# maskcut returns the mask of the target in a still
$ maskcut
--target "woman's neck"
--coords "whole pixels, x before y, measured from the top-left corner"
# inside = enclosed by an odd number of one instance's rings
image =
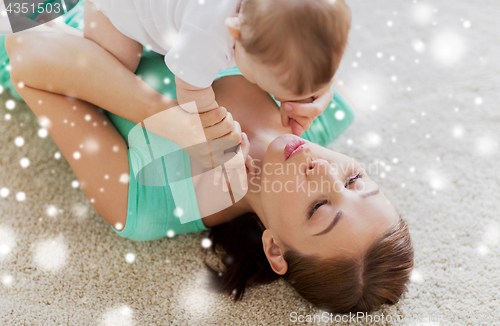
[[[261,203],[260,190],[261,192],[261,176],[263,169],[263,159],[268,147],[271,142],[283,133],[277,131],[276,129],[272,128],[273,129],[261,130],[257,130],[253,129],[247,133],[250,144],[250,150],[249,154],[252,158],[255,169],[258,173],[254,174],[251,172],[247,174],[248,190],[244,198],[234,206],[243,206],[246,212],[253,212],[257,215],[266,228],[267,226],[267,221]]]
[[[228,76],[215,81],[213,86],[218,104],[225,107],[233,116],[234,120],[239,122],[242,130],[248,135],[250,146],[249,154],[252,158],[257,172],[261,172],[263,159],[269,145],[272,141],[281,135],[291,133],[291,128],[282,127],[279,109],[273,99],[265,92],[255,85],[250,83],[242,76]],[[246,213],[253,212],[257,214],[266,227],[266,219],[260,202],[260,190],[261,174],[248,173],[248,190],[245,196],[238,202],[224,210],[203,219],[205,226],[213,226],[221,224]]]

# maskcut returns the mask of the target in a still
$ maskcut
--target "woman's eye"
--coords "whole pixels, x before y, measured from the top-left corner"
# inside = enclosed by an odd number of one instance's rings
[[[308,217],[311,218],[315,211],[321,207],[323,205],[327,203],[327,200],[323,200],[323,201],[318,202],[310,209],[308,213]]]
[[[352,184],[358,180],[360,178],[362,178],[362,174],[360,173],[358,173],[358,174],[354,176],[349,178],[345,185],[346,189],[347,188]]]

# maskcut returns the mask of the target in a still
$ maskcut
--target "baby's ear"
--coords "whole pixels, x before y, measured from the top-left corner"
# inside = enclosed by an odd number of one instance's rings
[[[234,39],[239,40],[241,37],[241,27],[240,18],[238,17],[229,17],[225,19],[225,24],[229,32]]]

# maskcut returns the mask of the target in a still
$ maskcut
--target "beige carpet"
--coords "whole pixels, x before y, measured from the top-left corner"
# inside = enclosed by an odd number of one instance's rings
[[[38,123],[28,107],[16,101],[14,109],[7,91],[0,95],[0,325],[294,325],[298,324],[377,325],[500,325],[500,175],[500,111],[499,22],[500,6],[499,0],[471,1],[381,1],[349,0],[354,17],[349,47],[338,76],[357,107],[357,121],[332,147],[379,169],[373,175],[410,225],[416,249],[416,267],[406,298],[396,306],[382,309],[374,322],[318,323],[295,322],[290,314],[304,315],[318,313],[283,282],[251,289],[240,304],[206,290],[203,260],[207,252],[200,244],[206,233],[181,236],[150,242],[134,242],[118,237],[94,211],[81,189],[71,186],[75,177],[64,158],[56,159],[57,148],[49,137],[40,137]]]

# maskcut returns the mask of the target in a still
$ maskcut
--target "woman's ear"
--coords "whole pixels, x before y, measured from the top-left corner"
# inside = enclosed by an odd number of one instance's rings
[[[225,24],[228,30],[231,35],[235,40],[239,40],[241,37],[241,27],[240,18],[238,17],[229,17],[225,19]]]
[[[288,265],[283,256],[285,250],[278,245],[277,245],[270,231],[267,228],[263,233],[262,239],[264,252],[268,260],[273,271],[280,275],[284,275],[288,269]]]

